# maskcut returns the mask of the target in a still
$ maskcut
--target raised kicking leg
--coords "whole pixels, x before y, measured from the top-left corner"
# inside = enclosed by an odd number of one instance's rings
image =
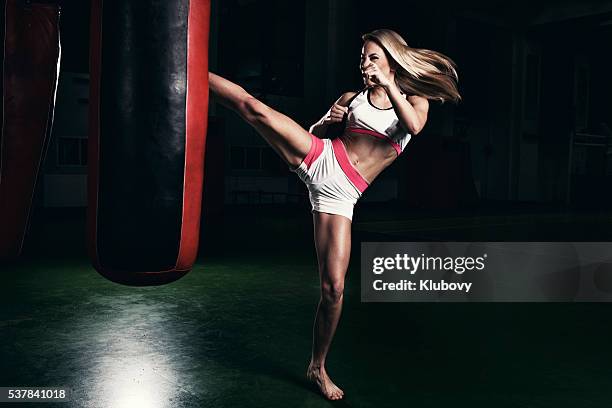
[[[311,147],[311,135],[291,118],[271,108],[251,95],[240,86],[214,73],[209,73],[209,87],[210,91],[222,105],[236,112],[258,132],[289,166],[295,167],[299,166]]]

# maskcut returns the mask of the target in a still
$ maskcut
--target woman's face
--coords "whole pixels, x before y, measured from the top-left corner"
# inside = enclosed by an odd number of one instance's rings
[[[378,66],[379,70],[390,79],[393,79],[394,75],[394,70],[392,70],[388,59],[383,48],[379,46],[376,42],[367,39],[362,46],[360,67],[364,83],[367,87],[377,85],[365,76],[364,71],[366,67],[373,63]]]

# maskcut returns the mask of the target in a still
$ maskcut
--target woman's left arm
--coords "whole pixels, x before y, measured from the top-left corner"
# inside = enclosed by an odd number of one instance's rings
[[[414,95],[407,98],[402,95],[400,90],[394,82],[384,85],[383,88],[387,93],[400,122],[412,135],[418,134],[423,128],[427,120],[429,105],[427,98]]]

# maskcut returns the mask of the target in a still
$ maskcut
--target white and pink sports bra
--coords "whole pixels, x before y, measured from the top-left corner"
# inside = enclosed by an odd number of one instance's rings
[[[393,146],[398,155],[402,152],[410,140],[412,135],[402,127],[393,107],[386,109],[382,109],[375,106],[370,102],[369,87],[360,92],[353,98],[348,107],[348,115],[346,125],[346,130],[357,133],[365,134],[386,140]]]

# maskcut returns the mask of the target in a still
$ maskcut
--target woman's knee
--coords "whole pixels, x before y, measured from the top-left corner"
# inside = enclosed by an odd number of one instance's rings
[[[344,282],[337,281],[335,282],[326,282],[322,284],[321,289],[321,296],[324,303],[331,304],[336,304],[340,303],[343,299],[344,289]]]
[[[240,103],[239,110],[241,114],[247,122],[252,123],[263,123],[267,120],[268,116],[269,109],[264,103],[260,101],[256,98],[250,95],[249,95],[242,99]]]

